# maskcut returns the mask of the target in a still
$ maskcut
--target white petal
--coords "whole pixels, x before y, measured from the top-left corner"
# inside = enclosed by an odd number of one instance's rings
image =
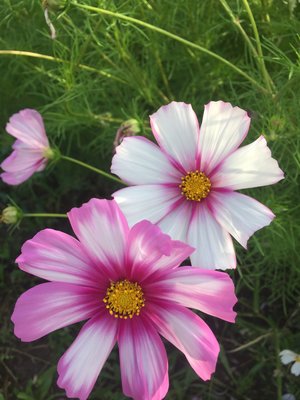
[[[142,137],[126,137],[116,149],[116,153],[112,161],[111,172],[119,176],[124,181],[132,185],[166,183],[180,183],[182,174],[173,166],[168,158],[161,150],[158,146],[147,139]]]
[[[250,119],[246,112],[238,107],[234,107],[229,103],[221,101],[211,102],[205,106],[202,124],[200,130],[200,137],[199,141],[201,165],[200,170],[208,174],[229,154],[233,151],[237,149],[246,136],[250,125]]]
[[[292,365],[291,372],[292,373],[296,376],[299,376],[300,374],[300,362],[296,362]]]
[[[218,168],[216,172],[211,178],[212,187],[222,187],[235,190],[270,185],[275,183],[284,178],[284,175],[282,171],[279,167],[277,161],[271,157],[271,152],[267,145],[265,138],[261,135],[256,141],[246,146],[240,148],[227,157],[224,161]]]
[[[188,234],[188,244],[196,248],[195,252],[190,257],[193,266],[209,269],[221,269],[236,268],[236,260],[232,240],[228,232],[220,226],[208,209],[205,204],[200,204],[193,216]]]
[[[286,365],[296,360],[297,355],[296,353],[290,350],[282,350],[279,355],[281,359],[281,362]]]
[[[214,216],[221,226],[246,248],[248,239],[255,232],[265,226],[269,225],[275,216],[267,207],[250,197],[236,192],[217,192],[215,191],[210,193],[210,203]]]
[[[138,222],[142,220],[148,220],[153,223],[157,223],[162,218],[170,211],[173,209],[173,206],[176,201],[181,198],[180,190],[176,187],[169,187],[161,185],[143,185],[141,186],[134,186],[119,190],[113,194],[113,196],[127,219],[129,226],[131,227]]]
[[[194,112],[190,104],[186,104],[181,102],[171,102],[169,105],[163,106],[155,113],[150,116],[150,123],[154,135],[161,148],[168,154],[173,157],[174,160],[186,170],[194,170],[196,167],[196,163],[198,158],[197,149],[197,145],[199,134],[199,126],[196,114]]]

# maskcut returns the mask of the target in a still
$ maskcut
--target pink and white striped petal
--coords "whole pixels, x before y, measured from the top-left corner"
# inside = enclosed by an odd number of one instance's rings
[[[11,135],[15,137],[25,143],[31,147],[39,148],[43,149],[49,147],[49,143],[46,134],[42,117],[36,110],[30,109],[25,109],[11,116],[9,122],[6,126],[6,131]]]
[[[144,185],[140,186],[134,186],[119,190],[112,195],[125,215],[129,225],[131,227],[141,220],[148,220],[153,223],[157,223],[162,218],[170,211],[174,208],[177,200],[181,198],[180,192],[178,187],[169,187],[162,185]]]
[[[35,286],[21,295],[17,301],[11,319],[15,325],[14,330],[14,334],[24,342],[29,342],[38,339],[51,332],[63,327],[91,318],[99,308],[99,291],[94,288],[79,286],[65,283],[49,282]]]
[[[57,367],[59,376],[57,383],[60,388],[65,389],[68,398],[78,398],[81,400],[87,400],[104,365],[116,342],[117,334],[117,321],[113,319],[110,315],[105,312],[95,316],[83,326],[76,339],[70,347],[60,359]]]
[[[153,133],[158,143],[163,150],[175,160],[176,164],[180,167],[183,172],[196,169],[199,157],[197,153],[197,146],[199,135],[199,125],[197,117],[190,104],[186,104],[182,102],[174,102],[173,100],[170,104],[163,106],[156,112],[150,116],[150,122]]]
[[[261,135],[257,140],[250,144],[242,147],[238,149],[227,157],[218,168],[211,178],[211,183],[214,188],[225,188],[233,190],[264,186],[274,184],[284,178],[283,171],[280,169],[277,161],[271,157],[271,152],[267,145],[265,138]]]
[[[236,262],[235,253],[232,240],[229,234],[215,219],[205,204],[199,204],[192,218],[188,234],[187,242],[197,249],[192,254],[190,258],[193,266],[208,269],[221,269],[236,268]]]
[[[183,199],[177,202],[173,207],[173,209],[158,222],[158,224],[162,231],[170,235],[173,239],[181,241],[186,242],[187,235],[189,227],[191,220],[193,210],[193,206],[192,202],[187,201]]]
[[[26,241],[22,248],[21,254],[16,261],[19,265],[20,269],[44,279],[51,281],[62,282],[95,287],[99,288],[106,283],[104,278],[99,269],[93,263],[86,253],[80,242],[74,238],[62,232],[50,229],[45,229],[36,234],[31,240]]]
[[[106,276],[113,280],[117,279],[123,271],[125,260],[125,255],[126,241],[129,230],[127,222],[116,202],[103,199],[92,199],[79,208],[74,208],[68,213],[68,217],[71,223],[73,230],[85,249],[88,255],[93,261],[102,271]]]
[[[128,248],[127,261],[129,276],[130,278],[140,282],[146,278],[152,271],[153,267],[162,256],[168,256],[171,254],[172,246],[172,241],[169,235],[163,234],[159,227],[145,220],[134,225],[130,231],[128,238]]]
[[[235,192],[223,192],[213,191],[210,195],[210,204],[214,215],[219,224],[235,238],[240,244],[246,248],[248,239],[258,230],[270,224],[275,216],[270,209],[251,197]]]
[[[118,341],[119,347],[121,374],[123,391],[125,395],[137,400],[160,400],[164,398],[168,390],[169,383],[168,376],[168,362],[166,352],[162,342],[159,336],[150,322],[141,316],[129,320],[120,320]]]
[[[151,318],[160,334],[164,337],[181,351],[183,352],[191,366],[200,377],[204,380],[209,380],[215,369],[219,351],[219,345],[213,333],[204,321],[193,312],[183,307],[168,303],[167,307],[162,307],[158,304],[151,304],[147,313]]]
[[[147,139],[143,137],[132,137],[128,138],[124,138],[122,142],[116,149],[116,153],[114,156],[112,161],[111,172],[117,175],[125,182],[132,185],[141,185],[168,183],[175,183],[180,182],[181,174],[171,163],[166,154],[164,154],[158,146]]]
[[[224,158],[237,149],[246,136],[248,132],[250,124],[250,119],[246,111],[243,110],[238,107],[234,107],[229,103],[221,101],[214,102],[212,101],[206,105],[200,130],[199,144],[200,156],[200,170],[209,175],[213,170]]]
[[[150,294],[151,298],[161,299],[173,302],[185,307],[196,309],[208,314],[230,322],[235,322],[236,313],[233,308],[237,301],[234,291],[234,285],[227,273],[216,271],[211,271],[188,267],[179,267],[167,273],[164,278],[148,286],[147,290]]]

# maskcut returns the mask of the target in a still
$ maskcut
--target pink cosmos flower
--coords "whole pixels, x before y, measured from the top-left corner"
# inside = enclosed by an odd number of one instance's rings
[[[45,167],[48,160],[53,157],[53,151],[50,149],[48,139],[46,135],[42,117],[36,110],[30,109],[24,109],[12,116],[6,126],[6,129],[9,134],[17,138],[13,145],[13,151],[11,155],[2,162],[1,167],[5,172],[0,175],[4,182],[11,185],[17,185],[23,182],[33,175],[36,171],[42,171]]]
[[[156,224],[174,239],[184,241],[197,249],[191,256],[192,265],[210,269],[219,269],[234,268],[236,264],[235,252],[230,234],[245,247],[248,239],[254,232],[270,223],[275,216],[269,209],[257,201],[234,190],[274,184],[283,178],[283,173],[273,158],[263,136],[247,146],[238,148],[247,135],[251,119],[245,111],[226,102],[209,102],[205,107],[201,130],[191,105],[175,102],[162,107],[150,117],[151,128],[160,147],[143,137],[126,137],[118,148],[112,162],[111,171],[127,183],[133,186],[117,191],[113,195],[131,226],[141,219],[146,219]]]
[[[78,240],[64,233],[49,229],[41,231],[32,239],[26,242],[18,259],[20,269],[50,281],[31,288],[18,299],[12,317],[15,327],[15,335],[25,342],[33,341],[59,328],[88,319],[74,342],[58,362],[58,385],[66,390],[67,396],[83,400],[87,399],[105,362],[116,342],[118,342],[123,392],[136,400],[160,400],[166,395],[168,388],[168,364],[166,352],[159,333],[184,353],[191,366],[202,379],[207,380],[214,371],[219,350],[218,342],[210,329],[202,319],[186,307],[190,307],[231,322],[236,318],[232,308],[236,302],[233,283],[228,275],[222,272],[204,270],[178,266],[194,249],[179,241],[174,241],[149,221],[141,221],[129,229],[127,222],[115,201],[92,199],[81,207],[73,209],[67,214]]]

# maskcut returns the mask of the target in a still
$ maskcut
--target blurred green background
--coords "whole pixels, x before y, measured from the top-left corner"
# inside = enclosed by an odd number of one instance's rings
[[[270,207],[277,216],[273,223],[250,239],[247,252],[237,244],[238,270],[229,272],[236,283],[238,320],[235,325],[204,317],[216,334],[222,347],[215,375],[211,381],[203,382],[196,376],[180,352],[167,344],[170,366],[170,389],[167,400],[240,400],[281,399],[287,392],[300,397],[299,381],[279,359],[279,352],[285,348],[300,352],[299,302],[300,298],[299,219],[300,114],[299,110],[300,68],[299,31],[300,4],[295,0],[211,0],[207,1],[187,0],[79,0],[79,4],[94,6],[124,15],[126,19],[80,8],[72,1],[65,10],[49,12],[57,33],[57,40],[52,40],[43,15],[43,9],[39,0],[2,0],[0,4],[0,141],[1,161],[11,152],[12,138],[5,133],[5,125],[11,115],[23,108],[36,108],[44,117],[47,133],[52,144],[58,146],[63,153],[109,171],[116,132],[122,122],[130,118],[138,119],[142,135],[152,138],[147,117],[162,105],[174,100],[191,103],[201,121],[204,103],[221,99],[247,110],[253,119],[246,144],[263,134],[287,178],[274,186],[244,191]],[[0,270],[1,314],[0,347],[0,400],[36,400],[65,399],[65,393],[56,387],[56,363],[80,329],[79,325],[58,331],[36,342],[22,343],[14,337],[10,317],[16,300],[23,291],[35,285],[39,280],[18,270],[14,263],[23,242],[45,227],[71,232],[66,220],[25,218],[13,231],[1,224]],[[50,212],[63,213],[93,197],[109,197],[119,185],[81,168],[61,161],[16,188],[0,183],[0,204],[3,209],[12,199],[26,212]],[[105,366],[90,399],[123,400],[116,349]],[[146,28],[140,21],[152,24]],[[126,16],[137,20],[128,21]]]

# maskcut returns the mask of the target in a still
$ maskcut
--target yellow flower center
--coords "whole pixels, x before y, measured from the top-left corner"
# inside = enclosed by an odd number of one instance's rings
[[[126,279],[121,281],[111,283],[106,292],[106,295],[103,300],[110,314],[117,318],[125,318],[123,319],[131,318],[135,315],[139,315],[142,307],[144,307],[145,303],[144,295],[142,289],[139,284],[131,282]]]
[[[296,355],[295,360],[295,362],[300,362],[300,355]]]
[[[202,172],[196,171],[194,172],[188,172],[187,175],[181,178],[182,181],[179,187],[181,190],[181,194],[185,196],[187,200],[192,200],[200,202],[203,199],[207,197],[210,191],[211,187],[211,183],[208,177]]]

